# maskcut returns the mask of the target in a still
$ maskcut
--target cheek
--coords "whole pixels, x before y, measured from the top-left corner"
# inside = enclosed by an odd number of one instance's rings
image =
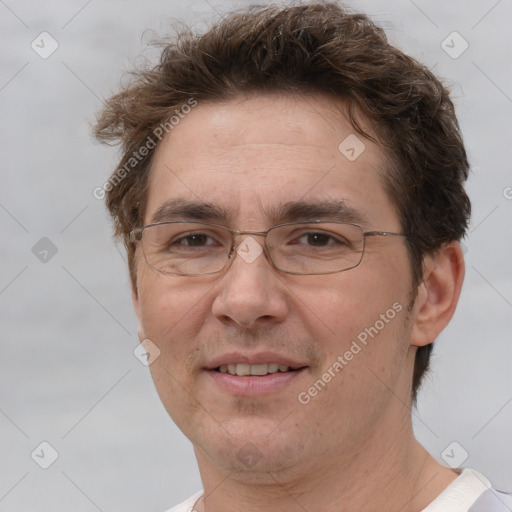
[[[303,319],[307,318],[314,332],[317,332],[319,340],[324,336],[340,340],[356,336],[361,330],[372,325],[396,303],[402,305],[404,312],[407,306],[405,302],[409,293],[408,280],[402,276],[394,264],[381,263],[373,268],[369,265],[353,269],[345,273],[323,276],[318,276],[306,286],[303,284],[296,287],[297,306]],[[389,315],[395,314],[393,309]]]
[[[204,320],[205,302],[201,300],[207,293],[203,286],[187,281],[187,287],[177,278],[167,277],[155,273],[150,269],[139,269],[138,289],[140,305],[141,323],[145,337],[150,339],[158,348],[160,354],[149,367],[154,384],[162,402],[169,414],[180,428],[185,428],[187,419],[197,413],[197,403],[189,397],[195,396],[196,376],[192,370],[192,363],[196,355],[196,346],[191,340],[197,339],[197,335]]]
[[[407,288],[387,281],[375,281],[374,277],[356,276],[339,280],[339,287],[325,285],[301,294],[301,317],[309,322],[308,328],[323,353],[321,364],[312,373],[310,385],[316,387],[318,381],[327,382],[326,392],[321,391],[315,399],[320,410],[350,410],[354,427],[372,421],[389,399],[399,392],[402,372],[407,359],[408,345],[406,328],[407,320]],[[341,415],[333,419],[340,431],[346,427],[347,416]]]
[[[137,282],[140,308],[140,321],[146,337],[153,339],[157,345],[174,338],[184,337],[184,331],[193,330],[195,325],[199,326],[204,314],[204,300],[208,290],[203,284],[194,283],[192,278],[183,278],[162,275],[143,265],[139,265]],[[182,279],[187,279],[186,284]]]
[[[339,391],[329,397],[337,403],[355,400],[362,403],[387,389],[383,382],[394,389],[407,356],[409,343],[406,331],[410,278],[406,258],[401,254],[393,253],[394,258],[377,258],[377,252],[370,253],[361,266],[336,276],[325,276],[302,288],[297,294],[300,299],[297,303],[303,323],[307,322],[309,331],[320,346],[324,356],[320,367],[315,370],[316,379],[329,370],[337,376],[334,385]],[[342,367],[341,373],[335,371]],[[339,365],[333,368],[337,360]]]

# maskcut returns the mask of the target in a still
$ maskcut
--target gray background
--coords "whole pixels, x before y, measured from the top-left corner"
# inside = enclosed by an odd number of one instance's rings
[[[191,446],[166,415],[153,388],[148,371],[132,353],[138,343],[124,255],[113,243],[103,203],[92,196],[93,188],[102,185],[117,162],[115,152],[93,142],[89,127],[102,100],[116,90],[122,72],[139,59],[147,39],[166,31],[172,16],[201,27],[212,15],[243,3],[212,0],[184,1],[56,0],[46,1],[0,0],[0,136],[1,160],[0,217],[1,229],[0,302],[1,328],[0,395],[0,511],[162,511],[201,488]],[[417,437],[438,459],[452,441],[460,443],[444,452],[457,459],[470,454],[463,464],[483,472],[497,486],[512,491],[512,413],[511,356],[512,302],[510,221],[512,208],[512,176],[510,170],[512,87],[510,66],[512,4],[510,0],[428,2],[423,0],[351,1],[352,6],[373,15],[396,45],[423,61],[451,84],[473,169],[468,187],[474,210],[470,234],[466,241],[467,275],[459,308],[452,323],[437,342],[432,372],[420,397],[414,420]],[[48,441],[58,452],[59,458],[45,471],[30,456],[42,441]],[[45,60],[30,47],[43,30],[49,32],[60,47]],[[454,60],[440,45],[455,30],[470,44],[468,50]],[[37,242],[47,236],[58,250],[41,261],[46,242]],[[41,463],[51,455],[43,447],[33,457]],[[448,40],[454,51],[461,48],[461,39]]]

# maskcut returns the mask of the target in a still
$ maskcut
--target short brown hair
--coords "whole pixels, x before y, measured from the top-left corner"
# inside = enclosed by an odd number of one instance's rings
[[[140,156],[139,149],[153,140],[156,131],[175,112],[191,101],[224,101],[244,93],[326,94],[346,102],[352,127],[365,138],[376,140],[358,125],[356,114],[360,113],[374,125],[378,141],[388,150],[389,166],[382,180],[399,213],[403,231],[408,234],[408,247],[414,287],[422,281],[424,256],[449,242],[461,239],[466,230],[470,214],[470,202],[463,186],[468,175],[469,165],[449,92],[427,68],[388,43],[385,33],[365,15],[352,13],[334,2],[280,7],[276,6],[254,7],[230,14],[200,36],[185,29],[165,45],[158,65],[133,71],[133,80],[107,102],[98,118],[95,133],[100,141],[120,143],[124,152],[106,190],[106,203],[114,222],[114,237],[122,237],[127,250],[132,284],[135,288],[134,246],[130,241],[130,230],[143,224],[147,191],[147,180],[154,148]],[[414,402],[422,378],[428,367],[432,344],[417,349],[412,386]]]

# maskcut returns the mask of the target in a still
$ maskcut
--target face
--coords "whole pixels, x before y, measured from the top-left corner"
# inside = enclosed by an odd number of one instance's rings
[[[301,464],[325,464],[335,456],[353,453],[380,429],[396,429],[397,395],[408,400],[412,370],[407,309],[412,283],[406,248],[402,237],[367,236],[364,256],[360,264],[349,271],[324,275],[291,275],[274,269],[263,252],[253,260],[236,253],[229,267],[219,274],[199,277],[163,275],[148,266],[139,245],[136,250],[137,288],[134,292],[134,302],[140,325],[140,338],[149,338],[161,352],[149,368],[165,409],[194,444],[198,457],[231,471],[255,473],[295,467]],[[208,218],[211,209],[202,208],[203,220],[238,230],[264,231],[283,221],[357,219],[366,231],[401,232],[397,213],[386,193],[382,181],[386,157],[378,146],[358,136],[363,149],[350,139],[339,147],[354,131],[343,114],[343,105],[323,97],[259,96],[196,106],[158,147],[151,170],[145,224],[153,222],[155,213],[165,204],[185,205],[178,214],[168,207],[164,219],[194,219],[194,210],[186,210],[189,203],[207,203],[226,216]],[[278,363],[292,368],[287,371],[251,376],[230,375],[221,371],[223,365],[255,364],[254,373],[273,371]],[[286,218],[278,215],[280,207],[299,202],[302,208],[289,209]],[[322,213],[322,206],[338,201],[339,211]],[[235,243],[243,245],[246,235],[238,235]],[[244,374],[247,367],[241,365],[234,370]],[[252,238],[263,245],[262,236]]]

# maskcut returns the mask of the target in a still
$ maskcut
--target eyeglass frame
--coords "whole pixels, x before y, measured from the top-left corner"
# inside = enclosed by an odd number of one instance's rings
[[[272,267],[281,272],[293,275],[325,275],[344,272],[350,270],[359,266],[363,258],[366,246],[366,237],[380,236],[387,237],[396,237],[409,238],[409,234],[376,230],[368,231],[364,231],[361,225],[348,222],[322,219],[306,220],[277,224],[265,231],[257,231],[235,230],[222,225],[191,220],[186,220],[165,221],[151,223],[141,227],[135,228],[129,233],[129,239],[131,243],[142,242],[142,235],[144,230],[153,226],[173,224],[196,224],[223,229],[231,234],[231,244],[228,256],[225,264],[220,270],[213,272],[198,274],[177,274],[161,271],[149,264],[145,252],[143,251],[145,261],[148,266],[161,274],[188,277],[198,277],[219,274],[228,269],[234,260],[233,254],[235,251],[235,237],[239,235],[252,235],[264,237],[263,251]],[[337,224],[354,226],[361,230],[363,237],[363,244],[361,253],[361,257],[356,265],[345,269],[320,273],[302,273],[283,270],[277,267],[269,253],[267,246],[267,237],[269,232],[277,228],[286,226],[304,224],[318,224],[320,223]]]

